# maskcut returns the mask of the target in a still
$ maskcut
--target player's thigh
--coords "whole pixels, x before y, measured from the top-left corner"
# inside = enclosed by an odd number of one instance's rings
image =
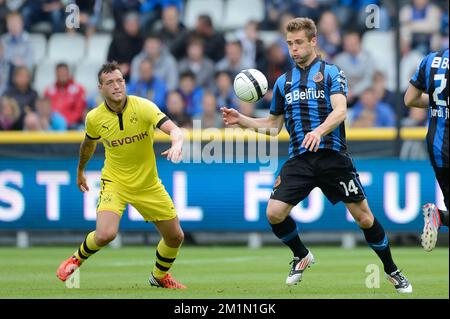
[[[287,161],[283,166],[274,184],[270,199],[284,203],[286,205],[294,206],[307,197],[314,187],[316,187],[314,172],[308,157],[300,155]],[[267,213],[269,217],[275,210],[275,212],[280,211],[281,204],[268,205]]]
[[[122,193],[113,182],[107,182],[102,180],[100,192],[97,207],[96,233],[96,237],[102,241],[106,241],[114,239],[118,231],[121,217],[125,208],[126,202]]]
[[[170,220],[177,217],[176,211],[172,200],[170,196],[167,192],[162,183],[159,182],[151,187],[151,188],[132,193],[128,192],[127,195],[127,201],[143,216],[144,220],[153,222]]]
[[[317,177],[317,182],[322,191],[331,203],[334,204],[341,201],[345,203],[357,203],[362,201],[366,198],[364,189],[361,183],[357,172],[350,157],[346,155],[334,152],[323,158],[316,164],[320,171]]]

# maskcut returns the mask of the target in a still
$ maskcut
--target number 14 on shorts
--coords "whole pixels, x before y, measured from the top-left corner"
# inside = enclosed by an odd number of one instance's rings
[[[355,184],[355,181],[352,179],[347,182],[349,183],[346,183],[342,181],[340,181],[340,185],[344,188],[345,192],[345,194],[347,197],[350,196],[350,193],[354,193],[356,196],[358,193],[358,188]]]

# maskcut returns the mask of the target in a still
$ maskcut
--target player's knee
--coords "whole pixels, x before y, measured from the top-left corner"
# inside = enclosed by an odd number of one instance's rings
[[[114,240],[117,234],[115,231],[111,230],[97,230],[95,234],[95,239],[96,243],[100,246],[103,246]]]
[[[268,208],[266,212],[266,215],[268,220],[270,224],[277,224],[282,222],[285,218],[285,216],[272,209]]]
[[[366,229],[372,227],[374,220],[374,218],[372,214],[370,213],[364,213],[357,217],[356,221],[361,228]]]
[[[182,243],[184,239],[184,234],[182,230],[181,229],[177,232],[175,232],[169,236],[165,236],[164,240],[168,246],[173,247],[179,247]]]

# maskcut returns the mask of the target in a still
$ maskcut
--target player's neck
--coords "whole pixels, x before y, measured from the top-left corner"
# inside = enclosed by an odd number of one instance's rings
[[[312,54],[310,58],[309,58],[307,62],[303,63],[304,64],[297,63],[298,67],[302,68],[303,69],[304,69],[310,66],[313,61],[318,57],[317,53],[313,53],[315,54]]]
[[[116,113],[121,113],[123,110],[125,106],[127,98],[126,100],[126,98],[118,102],[107,99],[105,99],[106,106],[112,111]]]

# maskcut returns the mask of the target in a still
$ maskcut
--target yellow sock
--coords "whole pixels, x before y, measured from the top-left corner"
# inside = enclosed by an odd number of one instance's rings
[[[73,255],[82,263],[88,258],[95,253],[100,250],[104,246],[99,246],[96,244],[94,239],[95,235],[95,231],[93,231],[88,234],[83,242],[80,246],[79,248]]]
[[[180,247],[174,248],[167,246],[167,245],[162,238],[157,246],[156,253],[156,260],[155,265],[153,268],[153,276],[157,279],[162,279],[166,275],[176,258],[178,254]]]

